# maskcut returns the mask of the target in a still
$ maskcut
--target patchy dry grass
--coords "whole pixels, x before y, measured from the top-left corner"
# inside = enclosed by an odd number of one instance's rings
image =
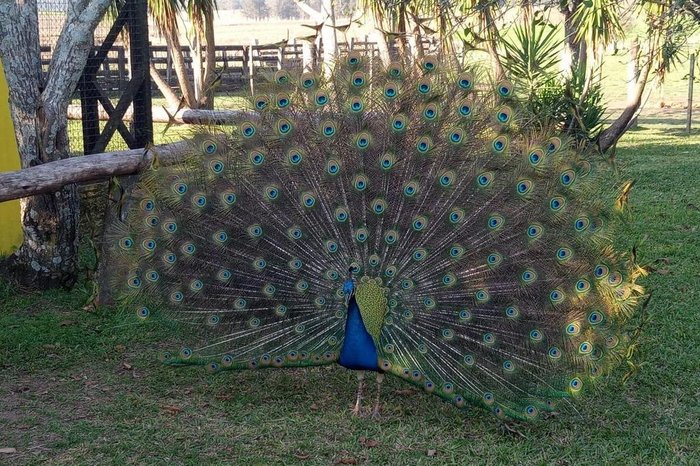
[[[167,337],[148,325],[125,324],[124,317],[107,308],[91,314],[80,309],[89,295],[89,287],[35,294],[22,293],[4,284],[0,288],[0,448],[16,448],[16,454],[0,454],[0,464],[14,464],[402,464],[699,464],[700,394],[699,370],[700,348],[700,135],[685,137],[668,125],[650,120],[620,143],[618,159],[627,174],[638,181],[632,198],[634,209],[628,228],[619,238],[621,248],[637,244],[641,261],[651,264],[655,271],[644,283],[655,294],[648,309],[650,317],[640,348],[641,370],[625,387],[620,382],[624,367],[603,385],[603,392],[580,400],[580,417],[558,415],[538,425],[512,424],[507,428],[492,416],[478,411],[464,413],[393,378],[385,384],[385,416],[377,421],[349,416],[355,389],[355,375],[339,367],[231,373],[213,376],[197,369],[177,369],[161,366],[154,356]]]

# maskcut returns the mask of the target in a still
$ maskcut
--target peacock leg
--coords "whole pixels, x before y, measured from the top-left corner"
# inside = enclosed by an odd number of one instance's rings
[[[359,416],[361,413],[361,401],[363,397],[364,385],[364,379],[365,375],[364,371],[358,371],[357,373],[358,387],[356,403],[354,408],[352,412],[353,416]]]
[[[381,385],[385,377],[383,373],[377,373],[377,379],[376,377],[377,385],[375,404],[372,413],[372,418],[376,418],[380,416],[381,409],[380,400],[381,389]]]

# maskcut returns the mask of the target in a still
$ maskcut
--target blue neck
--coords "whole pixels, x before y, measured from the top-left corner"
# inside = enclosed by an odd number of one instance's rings
[[[345,331],[345,336],[338,363],[348,369],[361,370],[379,371],[377,351],[373,339],[364,326],[358,304],[353,295],[349,300]]]

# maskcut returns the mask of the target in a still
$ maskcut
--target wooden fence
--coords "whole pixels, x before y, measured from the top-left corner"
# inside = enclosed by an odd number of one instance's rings
[[[251,77],[255,80],[260,72],[276,70],[282,67],[302,67],[303,45],[295,40],[282,48],[272,44],[260,45],[255,41],[249,45],[216,45],[216,68],[221,74],[221,83],[219,89],[223,91],[237,91],[247,86]],[[113,46],[97,74],[97,81],[106,92],[122,92],[129,80],[128,53],[123,46]],[[178,88],[178,81],[173,68],[172,57],[166,45],[152,45],[150,49],[152,62],[171,87]],[[377,58],[379,54],[376,43],[368,41],[366,37],[364,41],[351,40],[350,44],[338,43],[339,50],[344,51],[349,48]],[[52,46],[41,46],[42,65],[47,71],[52,55]],[[191,80],[192,78],[192,58],[188,47],[182,47],[183,56]],[[316,55],[321,56],[322,50],[318,49]],[[157,90],[153,84],[153,91]]]

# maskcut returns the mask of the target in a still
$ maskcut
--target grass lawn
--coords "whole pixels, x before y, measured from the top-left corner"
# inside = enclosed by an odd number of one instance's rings
[[[680,133],[681,123],[646,119],[619,144],[618,160],[627,176],[638,180],[632,196],[632,218],[618,241],[621,249],[637,245],[640,260],[656,269],[643,283],[654,293],[638,357],[642,363],[640,372],[623,386],[623,367],[602,385],[603,392],[585,397],[578,402],[579,416],[556,415],[541,424],[511,423],[506,427],[494,417],[479,410],[464,412],[391,378],[384,384],[384,416],[379,420],[351,417],[349,411],[356,387],[354,374],[337,366],[306,370],[277,370],[210,375],[199,369],[163,367],[156,359],[157,350],[167,344],[166,335],[149,325],[137,325],[109,308],[90,313],[81,309],[91,291],[87,283],[73,290],[30,294],[0,284],[0,448],[15,448],[16,453],[0,453],[1,464],[367,464],[700,464],[700,132],[688,138]]]

